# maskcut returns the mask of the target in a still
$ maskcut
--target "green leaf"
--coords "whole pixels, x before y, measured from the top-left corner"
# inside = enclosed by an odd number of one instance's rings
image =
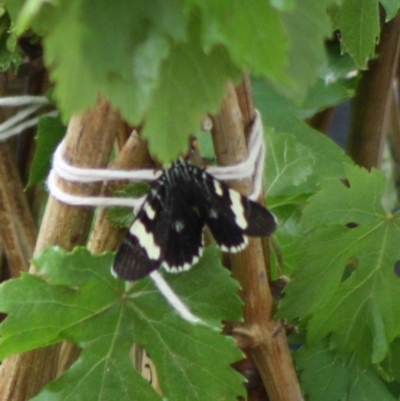
[[[243,0],[223,0],[217,1],[191,0],[190,3],[197,4],[202,13],[203,37],[205,48],[207,52],[217,45],[225,45],[232,59],[243,70],[250,66],[255,74],[261,75],[267,75],[274,80],[287,82],[288,78],[285,72],[288,45],[289,45],[287,34],[280,15],[266,0],[254,0],[250,2]]]
[[[356,401],[376,400],[395,401],[376,372],[371,368],[366,369],[357,363],[357,359],[350,355],[344,356],[337,354],[329,348],[325,342],[312,347],[302,347],[295,355],[295,360],[297,368],[301,371],[300,376],[302,387],[307,396],[307,401],[335,401],[339,400]]]
[[[400,338],[396,338],[392,343],[387,356],[380,365],[380,373],[383,372],[382,376],[384,376],[387,381],[390,382],[395,380],[398,381],[400,380]]]
[[[370,173],[357,167],[346,166],[349,187],[337,179],[328,179],[321,184],[321,191],[309,199],[310,203],[303,215],[303,226],[310,231],[298,245],[303,251],[303,255],[293,275],[291,283],[286,287],[286,295],[281,304],[279,315],[291,319],[299,318],[308,320],[308,339],[312,344],[317,342],[333,332],[333,343],[338,349],[355,350],[358,356],[364,363],[379,362],[385,358],[389,345],[400,333],[400,321],[396,318],[400,313],[400,279],[395,275],[394,266],[400,256],[399,239],[400,227],[399,212],[393,215],[385,211],[381,205],[381,201],[385,187],[385,178],[381,172],[374,170]]]
[[[398,0],[380,0],[380,2],[383,6],[385,8],[386,14],[386,21],[388,21],[394,18],[396,15],[400,7],[400,4]]]
[[[266,191],[269,197],[287,196],[307,192],[306,184],[308,176],[312,173],[315,159],[309,148],[301,144],[294,136],[287,134],[278,134],[269,129],[266,135],[267,154],[266,177],[267,184]]]
[[[378,41],[380,31],[379,20],[379,4],[377,0],[344,0],[335,17],[335,28],[340,29],[342,48],[351,55],[359,68],[365,69],[367,66],[367,60],[375,56],[375,47]]]
[[[114,190],[112,190],[112,194],[115,196],[124,197],[140,197],[145,195],[149,192],[150,188],[149,184],[145,182],[133,182],[125,185],[120,189]]]
[[[200,28],[196,17],[185,17],[180,0],[165,2],[161,0],[133,2],[126,0],[113,4],[105,0],[96,3],[95,10],[89,0],[77,0],[73,2],[62,2],[53,27],[45,39],[46,63],[53,67],[51,73],[52,79],[57,82],[55,93],[64,116],[69,117],[72,113],[82,111],[94,105],[100,93],[110,100],[111,104],[120,110],[122,116],[132,124],[139,124],[146,117],[142,135],[149,141],[150,151],[164,162],[175,159],[180,151],[186,150],[189,135],[197,130],[205,112],[216,113],[224,95],[225,84],[229,80],[237,81],[242,73],[232,65],[225,49],[218,46],[205,53],[200,42]]]
[[[295,6],[297,2],[296,0],[270,0],[270,2],[273,6],[279,10],[286,11],[292,11]]]
[[[293,79],[293,83],[291,87],[281,88],[281,92],[289,93],[292,99],[303,99],[310,85],[314,83],[316,79],[318,69],[325,63],[326,57],[324,46],[324,40],[331,35],[331,29],[328,16],[326,11],[330,0],[322,0],[320,1],[308,0],[297,1],[294,9],[282,15],[283,21],[289,36],[290,46],[288,55],[289,59],[287,70],[288,75]]]
[[[26,0],[5,0],[3,3],[7,11],[7,12],[10,16],[11,20],[15,23],[21,10],[26,2]]]
[[[110,207],[106,212],[106,216],[107,218],[114,227],[121,228],[126,228],[130,227],[134,219],[134,214],[132,208],[126,207]]]
[[[0,327],[0,358],[16,353],[66,340],[72,341],[82,349],[81,355],[68,371],[44,389],[34,400],[39,401],[70,400],[145,400],[156,401],[161,399],[133,367],[129,355],[133,343],[141,344],[151,356],[156,366],[164,397],[171,399],[188,399],[208,401],[212,399],[233,400],[244,393],[243,378],[229,366],[241,357],[241,352],[235,347],[233,339],[220,334],[222,319],[241,319],[241,303],[237,294],[238,286],[219,262],[220,252],[214,247],[208,247],[203,258],[187,275],[165,277],[184,303],[190,307],[192,312],[206,321],[208,325],[193,325],[180,318],[148,278],[129,286],[109,274],[113,259],[112,253],[94,256],[84,249],[76,249],[70,254],[58,248],[48,248],[34,260],[35,267],[47,280],[24,273],[20,279],[7,281],[0,286],[0,310],[8,314]]]
[[[312,86],[308,88],[305,98],[298,110],[297,115],[303,118],[307,118],[322,110],[336,105],[351,98],[354,94],[357,81],[357,77],[349,78],[349,74],[356,70],[356,66],[353,59],[347,54],[342,55],[338,44],[326,44],[327,59],[325,63],[318,68],[318,77],[316,81]]]
[[[20,12],[19,13],[17,21],[15,25],[16,33],[18,35],[20,35],[31,26],[32,22],[39,13],[42,7],[46,5],[57,5],[59,2],[59,0],[27,0],[24,4]]]
[[[216,113],[225,94],[225,86],[228,79],[237,81],[241,74],[239,70],[235,69],[230,61],[226,50],[222,47],[215,47],[207,53],[203,51],[199,38],[199,28],[194,23],[190,37],[190,41],[173,45],[168,58],[163,64],[160,76],[160,83],[154,92],[153,98],[147,114],[146,123],[143,130],[143,137],[148,139],[151,152],[157,155],[162,159],[168,161],[177,157],[178,153],[187,149],[188,137],[192,132],[196,132],[205,112]]]
[[[36,149],[34,158],[31,167],[27,187],[34,185],[46,179],[51,168],[51,160],[54,152],[58,145],[64,137],[66,129],[58,117],[52,117],[44,116],[39,119],[38,130],[35,138],[36,144]]]
[[[186,20],[183,14],[180,0],[174,0],[167,3],[161,0],[149,2],[143,0],[134,2],[126,0],[113,4],[105,0],[97,1],[95,9],[89,0],[76,0],[72,2],[62,1],[55,17],[53,26],[44,40],[46,63],[52,67],[51,76],[56,82],[55,95],[65,116],[81,111],[93,106],[100,93],[109,99],[115,107],[119,108],[123,116],[132,123],[139,123],[148,105],[154,89],[158,84],[161,62],[169,53],[169,38],[184,40],[186,36]]]
[[[302,113],[303,118],[310,118],[318,112],[322,111],[329,107],[335,106],[353,97],[355,93],[356,84],[359,78],[355,77],[352,79],[335,82],[329,82],[319,79],[314,86],[312,86],[308,92],[303,104],[302,105]]]
[[[290,276],[294,270],[298,265],[303,253],[303,249],[298,246],[300,240],[304,234],[302,229],[299,224],[301,216],[301,207],[306,203],[304,199],[297,203],[289,204],[290,197],[288,201],[286,198],[280,206],[271,206],[269,201],[268,206],[274,214],[278,221],[279,228],[271,239],[271,245],[273,258],[271,271],[273,275],[273,279],[277,279],[282,275],[286,275]]]
[[[268,127],[274,128],[275,134],[284,133],[292,134],[301,145],[308,148],[311,152],[314,161],[313,174],[308,177],[308,184],[315,189],[321,180],[326,177],[343,177],[344,173],[343,163],[351,163],[351,161],[340,148],[325,136],[306,125],[299,117],[301,109],[291,101],[279,94],[273,87],[265,81],[259,80],[254,80],[253,84],[255,101],[257,106],[261,112]],[[267,164],[269,157],[267,154]]]
[[[111,207],[106,211],[106,216],[110,221],[113,226],[120,228],[124,228],[128,227],[132,224],[134,217],[134,212],[132,208],[126,207]],[[116,190],[111,190],[113,196],[126,197],[132,197],[137,198],[146,195],[148,192],[150,187],[148,183],[142,182],[132,182],[134,183],[129,183],[123,186],[123,188]]]

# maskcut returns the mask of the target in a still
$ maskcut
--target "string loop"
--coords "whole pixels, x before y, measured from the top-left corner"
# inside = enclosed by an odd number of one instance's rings
[[[46,105],[50,105],[47,98],[43,96],[31,96],[27,95],[23,96],[6,97],[0,98],[0,107],[15,107],[28,106],[17,113],[0,124],[0,142],[4,141],[13,136],[20,134],[25,130],[38,124],[40,116],[33,117],[28,119],[28,117],[36,113],[41,108]],[[42,116],[50,116],[54,117],[59,114],[57,110],[54,110],[47,113],[42,114]]]
[[[124,206],[138,208],[145,198],[138,198],[85,197],[81,195],[68,194],[62,191],[57,185],[56,177],[58,176],[69,182],[82,183],[90,183],[102,181],[115,181],[119,180],[140,181],[154,181],[163,173],[159,170],[150,169],[132,170],[118,170],[87,168],[72,166],[65,162],[62,157],[62,151],[63,143],[61,143],[54,154],[53,161],[53,168],[47,181],[47,185],[51,194],[58,200],[68,204],[90,206]],[[253,193],[248,197],[253,200],[257,199],[262,189],[262,181],[265,158],[265,146],[260,112],[256,111],[256,116],[249,137],[248,149],[249,157],[244,161],[232,166],[211,166],[207,168],[207,172],[220,180],[238,180],[250,177],[253,179]]]

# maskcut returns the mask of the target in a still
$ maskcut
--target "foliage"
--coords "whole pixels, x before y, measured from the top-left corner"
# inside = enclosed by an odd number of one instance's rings
[[[65,127],[57,117],[52,117],[46,116],[40,118],[36,138],[36,152],[31,167],[29,179],[27,185],[30,186],[38,183],[44,180],[48,175],[51,164],[51,157],[57,146],[65,135]]]
[[[107,400],[111,399],[128,400],[162,400],[132,366],[129,355],[133,343],[141,344],[152,357],[156,365],[164,396],[173,399],[209,400],[214,399],[233,399],[243,393],[242,379],[229,365],[241,357],[241,353],[232,345],[233,339],[219,334],[222,327],[220,319],[240,320],[241,302],[236,294],[238,287],[218,261],[219,251],[214,247],[209,247],[200,263],[189,272],[190,280],[181,276],[171,276],[166,279],[192,311],[207,323],[194,325],[183,320],[166,302],[148,278],[136,283],[131,287],[109,274],[113,258],[112,253],[93,257],[87,250],[77,248],[70,254],[58,248],[49,248],[33,261],[35,266],[47,279],[25,274],[19,279],[6,281],[0,288],[0,309],[10,315],[1,326],[0,355],[2,359],[11,354],[68,340],[78,345],[82,350],[79,360],[63,375],[45,388],[34,400],[65,399]],[[209,291],[208,277],[211,273],[214,279],[212,285],[219,291]],[[209,303],[204,304],[205,289]],[[22,321],[18,316],[26,316]]]
[[[145,0],[97,1],[95,8],[90,0],[8,0],[4,2],[14,31],[8,43],[16,43],[16,36],[28,29],[43,37],[45,60],[55,84],[54,95],[64,120],[94,105],[100,95],[106,97],[131,125],[143,124],[142,134],[149,140],[150,151],[162,161],[172,160],[186,147],[188,135],[198,130],[203,114],[218,112],[227,80],[239,82],[245,70],[252,70],[254,95],[267,127],[265,136],[268,152],[265,179],[268,205],[279,220],[279,229],[272,241],[274,245],[273,275],[291,275],[277,315],[297,327],[299,335],[290,339],[299,350],[293,353],[303,389],[309,400],[391,400],[400,397],[399,280],[394,266],[400,260],[398,212],[383,209],[382,201],[387,183],[383,174],[375,170],[368,172],[354,166],[340,148],[303,121],[354,96],[357,80],[348,74],[364,67],[373,54],[379,31],[379,4],[377,0],[270,0],[218,0]],[[156,365],[164,397],[179,400],[233,400],[244,392],[243,378],[229,367],[242,356],[230,338],[220,335],[222,320],[241,321],[238,286],[219,262],[220,252],[209,246],[200,262],[184,275],[164,277],[191,311],[203,319],[206,325],[193,325],[180,318],[147,278],[130,287],[109,275],[112,254],[94,256],[79,248],[69,254],[57,248],[47,249],[33,261],[41,276],[23,274],[21,278],[3,283],[0,288],[0,310],[8,315],[0,327],[0,358],[69,339],[83,349],[77,362],[37,396],[35,400],[87,399],[156,400],[161,399],[133,368],[128,354],[135,341],[150,353]],[[46,119],[39,126],[37,155],[31,169],[30,184],[45,177],[57,138],[48,138],[50,132],[63,130],[60,121]],[[128,210],[111,210],[111,220],[118,226],[128,225],[132,216]],[[381,1],[388,19],[394,17],[400,6],[396,0]],[[340,30],[341,48],[334,41],[324,44],[335,28]]]
[[[213,2],[215,1],[173,0],[168,1],[124,0],[112,5],[108,0],[97,1],[95,8],[89,0],[60,1],[46,1],[30,0],[24,3],[16,0],[4,2],[16,22],[16,32],[22,31],[29,23],[38,34],[45,33],[45,57],[47,65],[51,67],[51,77],[57,83],[54,94],[65,119],[75,112],[79,112],[94,105],[100,94],[108,98],[131,124],[139,124],[146,115],[143,134],[149,141],[150,151],[165,161],[175,158],[178,152],[185,149],[188,135],[196,131],[204,112],[217,113],[227,80],[238,82],[244,69],[251,65],[257,75],[266,75],[284,91],[295,96],[303,96],[314,78],[316,70],[324,59],[323,39],[330,34],[328,15],[325,10],[330,1],[287,4],[281,2],[279,10],[264,0],[253,1],[250,7],[245,0]]]

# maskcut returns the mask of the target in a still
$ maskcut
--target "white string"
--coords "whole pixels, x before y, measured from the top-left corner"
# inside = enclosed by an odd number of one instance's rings
[[[35,104],[29,107],[18,112],[16,114],[0,124],[0,132],[4,131],[14,125],[25,119],[28,116],[32,114],[41,107],[43,106]]]
[[[192,314],[192,313],[189,309],[181,300],[172,289],[164,279],[162,275],[157,271],[153,271],[150,275],[152,280],[159,290],[164,297],[173,308],[183,319],[191,323],[196,324],[206,324],[202,319]]]
[[[83,183],[88,183],[101,181],[120,180],[143,181],[152,181],[158,178],[162,173],[161,171],[152,169],[134,170],[117,170],[105,169],[85,168],[73,166],[66,163],[62,157],[63,141],[55,151],[53,158],[53,171],[55,171],[58,176],[68,181]]]
[[[126,198],[118,198],[92,197],[80,195],[67,194],[57,187],[56,175],[64,179],[64,180],[79,183],[88,183],[100,181],[120,180],[141,181],[151,181],[157,179],[163,172],[151,169],[135,170],[115,170],[105,169],[83,168],[69,165],[62,157],[62,153],[63,143],[61,143],[54,154],[53,163],[53,169],[48,179],[47,183],[50,193],[57,199],[62,202],[75,205],[96,206],[124,206],[137,208],[144,199]],[[248,151],[249,155],[245,161],[233,166],[219,167],[209,167],[206,171],[221,180],[235,180],[242,179],[253,176],[253,193],[248,197],[251,199],[257,199],[261,191],[265,156],[265,148],[261,118],[260,113],[256,110],[256,116],[249,137]]]
[[[8,130],[6,130],[2,132],[0,130],[0,141],[6,140],[7,139],[12,136],[20,134],[20,133],[28,128],[35,126],[38,124],[40,117],[44,116],[48,116],[53,117],[57,116],[60,113],[56,110],[49,112],[20,123],[20,124],[16,125]]]
[[[145,196],[138,198],[101,197],[99,196],[93,197],[80,195],[76,195],[67,193],[60,189],[58,185],[56,180],[57,176],[54,170],[52,170],[49,175],[47,182],[47,186],[52,196],[61,201],[67,204],[75,206],[83,206],[106,207],[113,207],[117,206],[124,207],[128,207],[136,209],[140,207],[144,200]]]
[[[49,102],[47,98],[43,96],[24,95],[24,96],[14,96],[0,98],[0,107],[17,107],[25,105],[44,105],[49,104]]]
[[[238,180],[247,178],[253,176],[253,191],[249,198],[255,201],[259,196],[262,189],[262,179],[265,161],[265,152],[266,154],[264,139],[263,128],[260,113],[256,109],[256,116],[249,135],[248,152],[248,157],[245,161],[235,165],[227,166],[211,166],[206,171],[221,180]]]
[[[123,198],[89,197],[64,193],[57,185],[57,176],[69,181],[84,183],[113,180],[135,180],[150,181],[158,178],[162,172],[155,170],[132,170],[134,171],[83,168],[72,166],[65,162],[62,157],[63,144],[59,145],[54,155],[53,162],[53,169],[50,174],[47,183],[50,193],[59,200],[72,205],[99,206],[126,206],[138,209],[146,198]],[[261,117],[257,110],[255,120],[249,136],[249,156],[247,160],[234,166],[222,167],[210,167],[207,171],[218,179],[224,180],[245,178],[253,175],[253,192],[250,197],[254,199],[258,198],[262,187],[262,182],[265,154]],[[206,324],[202,319],[194,315],[173,290],[158,271],[153,271],[149,276],[164,298],[177,313],[185,320],[193,324]]]
[[[17,107],[26,105],[30,106],[21,110],[7,120],[0,124],[0,141],[4,141],[12,136],[19,134],[25,130],[38,124],[39,116],[28,119],[26,118],[28,117],[37,111],[44,105],[49,104],[47,98],[42,96],[17,96],[15,97],[8,97],[0,98],[0,107]],[[41,115],[44,116],[54,116],[58,115],[58,111],[52,111]]]

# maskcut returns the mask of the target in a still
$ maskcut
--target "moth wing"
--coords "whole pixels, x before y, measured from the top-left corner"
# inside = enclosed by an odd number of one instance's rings
[[[194,210],[192,206],[177,188],[176,189],[171,203],[169,209],[171,213],[169,226],[162,230],[166,238],[163,238],[164,248],[164,255],[162,265],[168,272],[178,272],[188,270],[201,256],[204,247],[203,240],[203,233],[204,221]]]
[[[135,281],[141,279],[160,267],[160,260],[154,260],[149,258],[146,251],[139,242],[138,238],[128,232],[121,244],[117,252],[114,260],[113,269],[114,273],[123,280]]]
[[[247,236],[266,236],[272,234],[276,227],[276,222],[274,216],[264,207],[254,202],[230,188],[224,183],[216,179],[201,169],[197,169],[196,175],[198,176],[193,185],[193,196],[200,215],[210,229],[216,242],[222,250],[230,252],[237,252],[245,248],[247,244]]]
[[[203,220],[196,214],[191,206],[182,196],[180,191],[164,182],[158,181],[151,190],[122,243],[115,257],[113,269],[117,276],[125,280],[137,280],[146,276],[163,265],[167,271],[176,272],[189,269],[191,265],[197,261],[201,254],[203,246],[202,238]]]
[[[248,223],[248,227],[244,231],[247,235],[252,236],[270,236],[276,229],[277,225],[276,220],[274,216],[268,209],[261,205],[239,194],[241,197],[242,203]]]
[[[136,280],[141,279],[160,267],[163,255],[162,244],[162,238],[159,238],[162,231],[162,227],[168,226],[170,217],[165,207],[168,202],[168,194],[161,182],[156,182],[153,186],[133,222],[127,234],[123,240],[117,252],[114,260],[113,271],[121,278],[125,280]]]

